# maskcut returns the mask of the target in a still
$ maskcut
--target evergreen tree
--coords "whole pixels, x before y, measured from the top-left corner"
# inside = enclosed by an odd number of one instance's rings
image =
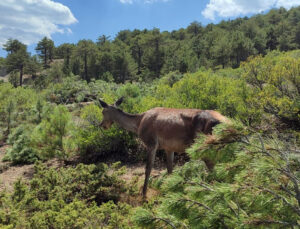
[[[220,35],[212,49],[213,57],[215,61],[216,65],[217,65],[221,64],[223,69],[224,69],[226,65],[229,61],[231,54],[232,56],[231,49],[231,44],[229,36],[224,32],[223,31],[223,35]]]
[[[11,40],[10,38],[4,46],[6,51],[8,52],[8,55],[6,59],[6,63],[7,71],[10,72],[15,71],[15,70],[19,71],[20,76],[19,79],[19,85],[22,86],[23,82],[23,78],[24,70],[29,60],[29,54],[27,51],[27,46],[23,44],[17,40]]]
[[[131,50],[131,54],[137,64],[138,67],[137,74],[140,75],[143,67],[142,61],[143,53],[144,52],[143,49],[141,39],[142,41],[142,36],[138,35],[137,36],[133,38],[131,44],[130,48]]]
[[[159,77],[161,68],[163,67],[164,61],[164,57],[163,59],[164,54],[162,46],[163,44],[163,40],[159,30],[155,29],[150,32],[152,33],[148,33],[144,36],[142,41],[145,52],[144,53],[142,59],[144,65],[151,73],[152,71],[152,77],[157,78],[155,77]]]
[[[112,52],[113,52],[113,57],[112,55],[113,61],[113,66],[112,75],[113,75],[116,82],[121,83],[125,83],[126,80],[132,80],[135,78],[136,70],[136,64],[130,54],[129,48],[125,43],[118,40],[117,40],[114,44]]]
[[[7,54],[11,54],[15,53],[21,49],[25,48],[24,47],[24,44],[19,41],[15,39],[8,39],[8,41],[3,45],[4,49],[5,50],[9,53]]]
[[[37,52],[38,53],[40,58],[43,60],[44,68],[46,68],[50,65],[48,65],[48,61],[52,61],[54,56],[54,42],[50,39],[46,37],[45,37],[40,41],[39,41],[36,48],[35,48]]]
[[[31,75],[33,79],[36,78],[38,72],[40,72],[42,67],[39,61],[38,62],[38,57],[35,55],[30,57],[28,62],[27,63],[25,69],[26,67],[26,72]]]
[[[195,21],[191,23],[187,28],[187,33],[190,34],[192,35],[190,36],[196,36],[202,33],[203,32],[203,28],[200,22]]]
[[[90,40],[80,40],[77,45],[75,51],[75,57],[78,57],[82,62],[83,60],[83,65],[82,78],[88,82],[90,82],[91,77],[89,73],[89,67],[88,62],[92,56],[93,55],[95,54],[96,50],[96,48],[94,42]]]
[[[116,37],[116,40],[119,40],[127,44],[128,46],[130,43],[131,35],[131,31],[129,30],[123,30],[119,32],[118,33]]]
[[[232,55],[231,57],[235,67],[237,67],[239,66],[241,61],[245,61],[247,58],[249,56],[255,53],[254,45],[252,41],[248,38],[241,32],[239,31],[235,31],[237,32],[233,32],[231,36],[232,44]]]
[[[72,53],[74,50],[75,46],[73,44],[65,43],[56,48],[56,56],[64,59],[64,65],[63,70],[65,74],[69,74],[71,71],[71,61]]]
[[[267,37],[266,48],[270,50],[271,50],[271,51],[276,49],[278,44],[277,36],[276,35],[273,27],[272,28],[271,26],[267,32]]]
[[[107,42],[111,41],[110,40],[110,36],[103,35],[99,37],[98,37],[97,41],[97,45],[102,46]]]

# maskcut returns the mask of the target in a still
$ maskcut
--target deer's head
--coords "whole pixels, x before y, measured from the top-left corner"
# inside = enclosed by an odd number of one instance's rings
[[[123,97],[122,97],[116,101],[113,105],[109,105],[105,102],[99,99],[99,101],[101,105],[103,108],[102,115],[103,113],[103,119],[101,123],[100,122],[100,127],[102,127],[105,129],[107,129],[111,127],[111,126],[114,122],[114,118],[118,110],[117,108],[123,101]]]

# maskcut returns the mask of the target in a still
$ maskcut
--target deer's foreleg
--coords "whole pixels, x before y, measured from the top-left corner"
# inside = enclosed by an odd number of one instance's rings
[[[167,170],[168,174],[171,174],[173,169],[173,168],[174,152],[166,152],[167,164]]]
[[[150,147],[149,146],[147,162],[146,166],[145,175],[145,179],[143,189],[143,194],[142,192],[144,199],[146,196],[148,183],[149,181],[149,179],[154,162],[156,153],[158,147],[156,143],[154,146]]]

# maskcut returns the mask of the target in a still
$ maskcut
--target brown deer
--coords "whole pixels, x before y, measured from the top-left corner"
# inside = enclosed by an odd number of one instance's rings
[[[197,133],[201,132],[205,134],[211,134],[214,126],[222,122],[228,122],[227,118],[215,111],[211,110],[187,109],[179,109],[158,107],[149,110],[141,114],[130,114],[123,111],[117,107],[123,102],[123,97],[118,100],[113,105],[109,105],[100,99],[100,103],[103,108],[103,120],[100,125],[103,129],[108,129],[114,123],[127,130],[136,133],[146,146],[148,151],[148,156],[145,173],[145,179],[143,189],[143,197],[146,197],[147,187],[149,178],[154,162],[156,152],[159,148],[165,150],[167,159],[167,172],[172,174],[173,164],[174,152],[180,153],[184,152],[186,148],[190,146],[197,134]],[[205,161],[208,167],[213,166],[207,161]]]

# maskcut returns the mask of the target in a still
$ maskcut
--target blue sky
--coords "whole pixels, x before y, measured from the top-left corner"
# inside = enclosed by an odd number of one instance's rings
[[[56,34],[52,36],[55,41],[59,42],[76,42],[80,39],[90,39],[95,40],[102,34],[110,36],[113,38],[120,30],[129,29],[151,29],[155,27],[160,29],[162,31],[166,30],[171,31],[179,28],[188,26],[191,22],[196,20],[205,23],[211,21],[204,18],[201,13],[205,5],[200,1],[188,0],[184,1],[180,0],[170,0],[166,2],[162,1],[151,3],[138,2],[130,4],[126,4],[122,3],[118,0],[89,0],[85,1],[77,0],[61,0],[60,2],[69,7],[72,11],[78,22],[70,26],[72,33],[62,36],[62,34]]]
[[[282,6],[288,9],[291,7],[300,5],[300,0],[253,0],[249,1],[245,0],[0,0],[0,47],[10,38],[18,39],[28,45],[29,51],[33,52],[37,42],[44,36],[50,37],[58,45],[65,42],[76,43],[81,39],[91,39],[95,41],[102,34],[113,37],[121,30],[130,29],[151,29],[155,27],[163,31],[167,30],[170,31],[182,28],[186,28],[192,21],[198,21],[205,25],[209,23],[216,23],[223,19],[233,19],[239,16],[250,16],[253,14],[264,12],[272,8],[277,8]],[[5,56],[6,52],[1,49],[0,56]]]

